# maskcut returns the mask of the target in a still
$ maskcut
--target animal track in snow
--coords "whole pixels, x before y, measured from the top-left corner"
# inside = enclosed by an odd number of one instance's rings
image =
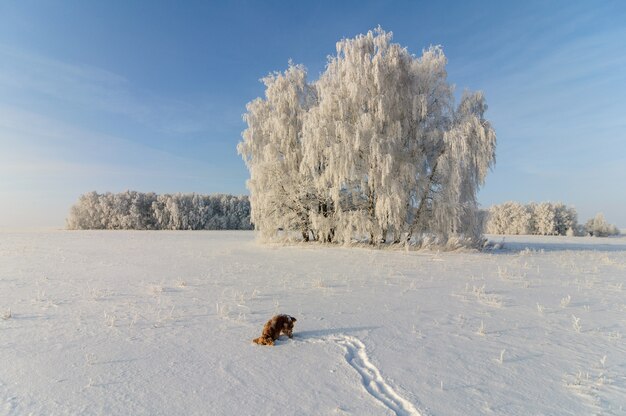
[[[357,338],[344,335],[335,341],[344,348],[346,352],[345,357],[347,361],[361,376],[363,385],[367,392],[398,416],[421,416],[412,403],[403,398],[398,394],[394,390],[384,379],[376,366],[372,364],[367,355],[364,344]]]
[[[385,380],[378,369],[369,359],[365,346],[358,338],[342,334],[329,336],[318,338],[319,341],[333,341],[343,348],[345,352],[345,358],[348,364],[357,371],[361,378],[364,389],[374,398],[396,414],[398,416],[422,416],[412,403],[400,396]]]

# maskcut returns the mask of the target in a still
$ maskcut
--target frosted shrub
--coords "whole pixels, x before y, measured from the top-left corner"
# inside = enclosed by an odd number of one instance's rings
[[[607,223],[602,213],[598,213],[595,217],[587,221],[585,225],[585,230],[586,234],[593,236],[599,237],[603,237],[620,234],[619,229],[614,225]]]
[[[476,193],[495,160],[495,132],[484,116],[487,107],[482,93],[464,93],[458,106],[454,105],[453,89],[446,79],[447,60],[440,47],[430,47],[419,57],[410,54],[407,49],[391,42],[392,34],[380,29],[337,42],[337,54],[329,58],[326,69],[317,82],[307,83],[305,67],[290,63],[285,73],[274,73],[262,79],[266,87],[265,96],[249,103],[244,119],[248,126],[237,148],[250,172],[249,187],[252,221],[263,237],[276,238],[279,229],[297,232],[305,240],[345,243],[365,239],[372,244],[390,241],[403,242],[424,234],[433,234],[445,244],[450,236],[461,235],[472,241],[480,241],[482,230],[477,213]]]
[[[567,297],[562,298],[560,302],[560,306],[563,308],[565,308],[570,305],[571,300],[571,296],[569,295],[565,296]]]
[[[481,324],[477,331],[477,334],[483,336],[487,335],[486,334],[486,329],[483,321],[481,321]]]
[[[504,357],[506,350],[507,349],[503,349],[500,351],[500,355],[498,361],[501,365],[504,363]]]

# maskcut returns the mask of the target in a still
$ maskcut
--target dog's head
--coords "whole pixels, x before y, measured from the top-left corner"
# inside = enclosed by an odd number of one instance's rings
[[[289,330],[293,329],[294,324],[297,320],[293,317],[288,315],[283,315],[279,317],[282,322],[282,327]]]

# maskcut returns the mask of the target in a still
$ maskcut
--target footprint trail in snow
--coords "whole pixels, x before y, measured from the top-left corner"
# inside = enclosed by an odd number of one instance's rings
[[[370,361],[366,351],[365,346],[358,338],[346,335],[335,335],[318,338],[317,341],[331,341],[336,343],[344,349],[346,362],[361,376],[363,388],[375,399],[392,411],[398,416],[422,416],[412,403],[400,396],[385,380],[376,366]]]

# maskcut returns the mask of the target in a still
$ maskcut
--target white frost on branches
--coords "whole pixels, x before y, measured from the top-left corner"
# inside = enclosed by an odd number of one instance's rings
[[[143,193],[131,191],[120,193],[101,193],[91,192],[80,196],[78,202],[71,207],[67,222],[67,229],[124,229],[147,230],[190,230],[251,229],[250,218],[250,205],[247,196],[237,196],[221,194],[213,195],[187,194],[167,194]]]
[[[607,223],[602,213],[598,213],[595,217],[587,221],[585,225],[585,230],[588,235],[600,237],[610,236],[615,235],[619,235],[620,233],[619,229],[614,225]]]
[[[525,234],[548,235],[573,235],[577,233],[578,227],[576,210],[559,202],[555,203],[545,202],[537,204],[531,203],[524,205],[517,202],[510,201],[499,205],[492,206],[489,210],[489,214],[486,226],[486,232],[492,234]]]
[[[486,225],[486,232],[490,234],[531,234],[531,227],[532,210],[517,202],[510,201],[499,205],[495,205],[490,208],[488,218]]]
[[[252,208],[252,220],[263,234],[270,238],[279,229],[304,231],[310,229],[309,213],[311,206],[311,176],[299,171],[303,159],[302,130],[304,115],[316,100],[315,91],[306,81],[306,70],[301,66],[290,63],[289,68],[283,73],[273,73],[262,79],[266,87],[265,99],[258,98],[247,105],[247,112],[243,117],[249,127],[243,133],[244,141],[238,145],[238,150],[243,156],[250,170],[250,178],[247,185],[250,190],[250,200]]]
[[[297,232],[306,240],[346,243],[355,240],[367,240],[371,243],[408,241],[411,237],[434,236],[444,244],[453,235],[477,242],[482,232],[477,216],[476,193],[495,160],[495,132],[484,116],[487,107],[482,93],[465,93],[458,107],[454,107],[453,88],[446,80],[446,59],[440,47],[430,47],[418,58],[399,45],[392,43],[392,33],[379,29],[352,39],[344,39],[337,43],[337,54],[330,57],[325,71],[315,83],[307,83],[305,68],[291,64],[284,73],[274,73],[263,79],[266,86],[265,98],[249,102],[244,119],[248,125],[238,149],[250,171],[249,187],[253,223],[265,238],[276,237],[280,230]]]

